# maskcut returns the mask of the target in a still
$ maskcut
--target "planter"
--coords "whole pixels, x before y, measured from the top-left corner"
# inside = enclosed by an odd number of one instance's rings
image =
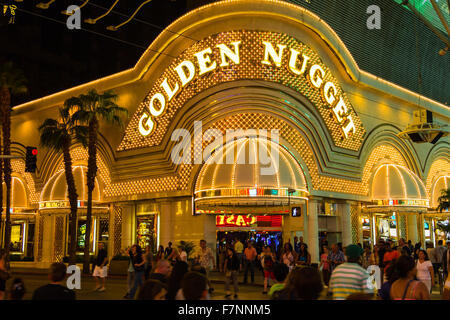
[[[129,264],[129,260],[111,260],[108,273],[112,275],[127,275]]]

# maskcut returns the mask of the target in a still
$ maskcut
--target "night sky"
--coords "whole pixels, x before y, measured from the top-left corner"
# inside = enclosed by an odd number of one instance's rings
[[[84,23],[84,19],[97,17],[106,12],[115,0],[90,0],[81,10],[82,30],[69,30],[66,25],[67,16],[60,13],[72,4],[81,5],[86,0],[57,0],[46,10],[37,8],[36,4],[50,0],[26,0],[20,2],[0,0],[2,11],[0,15],[0,63],[12,61],[23,70],[28,81],[29,94],[13,98],[12,104],[15,105],[41,97],[93,80],[125,70],[133,67],[146,49],[165,27],[182,15],[198,6],[211,1],[165,0],[154,0],[146,4],[138,13],[133,20],[116,31],[109,31],[105,27],[124,23],[144,0],[120,0],[110,14],[93,25]],[[3,6],[6,2],[17,6],[14,24],[9,24],[9,13],[3,17]]]

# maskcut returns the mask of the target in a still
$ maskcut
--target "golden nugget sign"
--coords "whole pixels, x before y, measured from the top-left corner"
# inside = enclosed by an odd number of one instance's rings
[[[194,53],[191,59],[180,62],[173,70],[176,75],[176,80],[171,82],[166,76],[160,84],[160,90],[151,97],[148,107],[142,114],[139,121],[139,131],[142,136],[150,135],[155,127],[155,119],[163,115],[172,100],[183,91],[186,86],[197,77],[210,73],[217,69],[229,67],[231,63],[238,66],[244,58],[249,60],[249,56],[241,56],[242,47],[247,44],[243,41],[235,41],[227,43],[218,43],[213,47],[209,47]],[[345,138],[356,132],[356,128],[349,107],[338,90],[338,85],[332,81],[325,81],[327,73],[321,65],[312,63],[308,54],[286,45],[267,41],[261,41],[262,48],[260,64],[278,68],[287,67],[292,74],[299,77],[306,76],[311,87],[319,90],[323,100],[331,111],[335,120],[339,125]],[[281,65],[283,61],[287,62],[286,66]],[[219,57],[214,61],[213,56]]]

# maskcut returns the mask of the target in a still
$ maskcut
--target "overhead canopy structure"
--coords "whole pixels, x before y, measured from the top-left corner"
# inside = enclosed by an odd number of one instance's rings
[[[263,141],[259,138],[243,138],[227,144],[222,148],[218,149],[204,164],[197,179],[194,196],[195,205],[200,212],[213,213],[236,213],[230,207],[242,207],[238,209],[241,214],[244,207],[254,207],[250,210],[262,210],[261,207],[265,207],[267,211],[274,213],[274,207],[279,207],[278,213],[285,213],[286,208],[281,208],[289,203],[303,203],[308,194],[306,181],[299,163],[295,159],[287,150],[277,144]],[[216,208],[222,208],[217,212]]]
[[[27,208],[27,194],[24,182],[20,178],[16,177],[12,177],[11,184],[11,205],[10,203],[11,212],[15,212]],[[6,185],[3,181],[3,208],[6,208]]]
[[[371,182],[370,189],[371,204],[366,207],[374,211],[399,211],[410,212],[425,211],[429,204],[425,187],[421,179],[410,170],[402,166],[394,164],[382,164],[374,172]]]
[[[39,210],[54,209],[59,209],[70,208],[67,184],[64,169],[55,174],[49,179],[42,192],[39,204]],[[72,170],[75,182],[75,185],[78,196],[78,208],[87,207],[88,193],[86,181],[87,166],[74,166]],[[95,180],[95,187],[92,195],[94,206],[96,206],[101,200],[101,194],[100,185],[97,178]]]
[[[442,176],[438,178],[437,178],[433,185],[431,190],[430,201],[430,207],[435,211],[439,204],[438,198],[441,196],[442,190],[447,190],[450,186],[450,176]]]

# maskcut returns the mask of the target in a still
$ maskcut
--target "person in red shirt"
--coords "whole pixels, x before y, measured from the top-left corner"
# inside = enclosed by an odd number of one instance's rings
[[[253,285],[254,281],[254,263],[257,257],[257,252],[253,245],[251,241],[248,241],[248,244],[244,251],[244,279],[243,283],[245,284],[247,283],[248,271],[250,268],[251,278],[251,282]]]
[[[384,273],[386,274],[386,272],[388,268],[393,262],[400,257],[400,254],[395,246],[393,249],[388,242],[386,245],[386,251],[383,258]]]

